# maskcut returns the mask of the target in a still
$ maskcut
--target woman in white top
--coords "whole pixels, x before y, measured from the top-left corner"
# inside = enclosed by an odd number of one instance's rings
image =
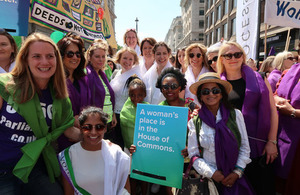
[[[0,29],[0,73],[3,73],[10,72],[13,68],[15,64],[14,62],[17,54],[17,46],[12,36],[7,32],[4,29]]]
[[[140,45],[139,43],[139,39],[137,35],[137,33],[135,29],[127,29],[125,33],[123,38],[124,42],[124,45],[131,48],[136,52],[138,57],[141,55]]]
[[[124,143],[122,137],[120,123],[120,113],[122,109],[124,104],[128,98],[128,89],[125,85],[128,78],[133,75],[135,74],[139,77],[141,77],[140,68],[138,65],[139,64],[139,60],[137,55],[135,51],[129,47],[123,47],[116,55],[115,62],[121,65],[122,69],[116,70],[114,72],[112,76],[112,79],[110,83],[115,95],[115,104],[114,111],[116,115],[117,121],[117,126],[115,127],[115,131],[117,140],[114,141],[119,145],[119,146],[123,148],[124,147]]]
[[[79,117],[80,128],[83,136],[83,140],[71,146],[63,151],[59,154],[59,160],[63,176],[63,182],[64,190],[66,195],[81,194],[114,195],[123,195],[131,193],[128,181],[128,175],[130,164],[130,159],[121,149],[121,148],[103,139],[106,129],[108,119],[108,115],[101,108],[95,107],[88,107],[82,111]]]
[[[251,162],[250,157],[250,149],[245,125],[242,113],[238,110],[231,107],[228,101],[228,95],[232,88],[231,84],[227,81],[221,80],[217,73],[208,72],[200,76],[199,80],[190,87],[190,91],[197,96],[199,102],[201,102],[201,108],[197,116],[196,116],[188,122],[189,131],[188,140],[188,149],[189,157],[194,161],[193,166],[198,173],[204,177],[213,179],[217,187],[220,194],[253,194],[253,191],[251,187],[243,176],[243,172],[247,164]]]
[[[206,54],[207,48],[203,45],[198,43],[194,43],[189,46],[188,47],[185,51],[185,64],[189,64],[185,73],[185,77],[187,81],[187,84],[185,92],[185,99],[190,98],[192,98],[197,105],[200,106],[200,105],[197,99],[196,95],[192,94],[189,89],[190,86],[197,81],[202,74],[210,71],[210,69],[207,62]]]
[[[173,67],[169,61],[169,57],[171,54],[171,50],[167,45],[167,44],[163,42],[159,42],[157,43],[156,43],[153,49],[153,52],[155,57],[155,61],[154,65],[150,68],[144,76],[143,79],[147,89],[147,95],[145,99],[145,101],[150,103],[151,104],[156,104],[156,105],[165,100],[165,98],[161,92],[160,89],[156,88],[156,82],[158,77],[164,69],[169,67]]]
[[[156,40],[153,38],[149,37],[144,39],[143,39],[141,43],[141,52],[140,65],[141,73],[144,75],[151,67],[154,64],[155,60],[153,50],[154,45],[156,44]]]

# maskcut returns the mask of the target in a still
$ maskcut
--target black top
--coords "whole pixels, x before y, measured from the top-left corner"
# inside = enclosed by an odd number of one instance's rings
[[[231,92],[229,93],[228,98],[229,102],[231,103],[233,107],[239,109],[241,112],[245,96],[246,84],[245,80],[242,78],[241,78],[237,80],[229,80],[227,81],[231,84],[233,88]]]

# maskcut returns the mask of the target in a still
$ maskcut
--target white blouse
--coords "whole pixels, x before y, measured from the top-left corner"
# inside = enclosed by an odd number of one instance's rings
[[[197,96],[191,93],[189,89],[191,85],[198,81],[201,74],[202,75],[204,73],[209,72],[209,68],[208,70],[204,65],[202,68],[200,72],[197,77],[198,78],[195,78],[194,73],[192,71],[192,67],[189,65],[185,73],[185,77],[187,81],[187,83],[185,91],[185,99],[190,98],[194,99],[194,102],[199,106],[201,106],[199,102],[198,101]]]
[[[193,166],[198,173],[204,177],[211,178],[214,173],[217,169],[215,153],[215,130],[203,122],[201,127],[199,139],[200,143],[203,148],[203,158],[199,158],[194,162]],[[238,158],[236,165],[242,168],[245,168],[247,164],[251,163],[250,154],[250,148],[246,129],[243,116],[241,112],[237,109],[235,109],[236,115],[236,122],[241,135],[241,145],[239,149],[239,153]],[[189,130],[188,139],[188,152],[190,158],[196,155],[200,155],[198,147],[195,126],[192,118],[188,123]],[[222,119],[220,110],[218,110],[216,118],[216,122],[218,122]]]
[[[165,100],[165,98],[161,92],[160,89],[156,88],[156,84],[158,76],[159,76],[157,72],[157,63],[155,62],[152,66],[147,72],[143,78],[143,80],[146,86],[147,94],[145,101],[151,104],[153,104],[157,105],[163,101]],[[173,67],[172,66],[169,61],[168,61],[164,68],[163,67],[162,71],[169,67]]]

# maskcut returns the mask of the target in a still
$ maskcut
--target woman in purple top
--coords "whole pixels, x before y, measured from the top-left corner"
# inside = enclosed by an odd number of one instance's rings
[[[105,139],[109,139],[114,142],[115,132],[111,130],[116,126],[117,122],[115,113],[113,111],[115,104],[115,95],[113,90],[110,84],[104,71],[106,67],[108,50],[108,45],[105,41],[99,40],[95,40],[93,44],[89,48],[86,53],[87,65],[86,69],[87,73],[89,89],[91,93],[91,105],[102,108],[104,112],[109,115],[108,126],[108,130],[105,136]]]
[[[299,63],[292,66],[290,70],[285,74],[281,81],[277,90],[277,94],[275,98],[276,105],[279,112],[279,122],[278,139],[279,157],[276,163],[276,172],[277,176],[284,180],[288,178],[293,161],[295,157],[296,149],[300,139],[300,134],[299,130],[300,122],[300,81],[299,83],[300,75],[300,65]]]
[[[227,80],[232,84],[233,88],[232,92],[229,95],[229,100],[233,105],[236,108],[241,110],[245,120],[251,151],[250,156],[252,161],[246,168],[245,173],[258,194],[275,194],[274,187],[272,180],[272,167],[265,165],[273,162],[277,156],[277,136],[278,118],[271,88],[267,80],[258,73],[253,71],[250,67],[246,65],[246,55],[244,50],[238,43],[232,42],[227,42],[220,48],[217,65],[217,69],[222,79]]]
[[[90,91],[88,87],[88,82],[87,77],[84,71],[85,62],[86,62],[83,52],[84,52],[84,46],[83,41],[79,36],[72,33],[68,33],[65,37],[58,42],[57,45],[60,51],[62,58],[66,76],[67,78],[66,82],[67,82],[68,91],[70,100],[71,100],[73,113],[76,119],[74,125],[77,129],[78,133],[80,132],[79,127],[78,116],[81,110],[86,106],[91,105],[90,96]],[[63,150],[74,143],[74,142],[68,139],[63,135],[58,139],[59,147],[59,151]]]
[[[273,94],[274,93],[276,89],[276,85],[279,80],[281,77],[282,72],[287,69],[291,68],[291,67],[294,63],[293,59],[294,61],[293,54],[290,52],[284,51],[277,54],[273,62],[273,64],[274,70],[269,74],[268,79],[272,89]]]

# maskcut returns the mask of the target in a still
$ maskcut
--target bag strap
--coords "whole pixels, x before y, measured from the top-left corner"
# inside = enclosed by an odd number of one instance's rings
[[[184,177],[184,178],[188,178],[189,173],[192,167],[195,160],[201,157],[198,155],[194,155],[196,156],[193,156],[190,160],[189,164],[185,172]]]

